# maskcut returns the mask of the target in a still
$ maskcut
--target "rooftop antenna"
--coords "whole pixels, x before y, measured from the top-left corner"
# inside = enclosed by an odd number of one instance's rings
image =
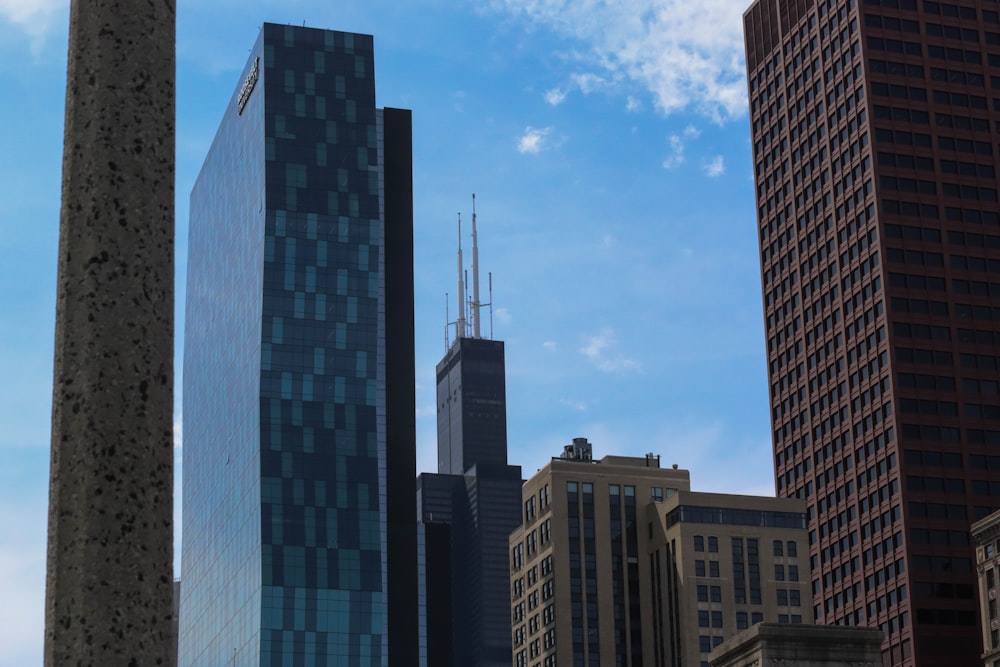
[[[445,352],[447,353],[449,346],[449,330],[448,332],[449,324],[449,296],[447,291],[445,295],[446,315],[446,321],[444,327],[444,334]]]
[[[492,272],[488,272],[489,284],[489,304],[488,302],[490,317],[490,339],[494,339],[493,326],[493,321],[492,298]]]
[[[461,215],[459,211],[458,216],[458,249],[457,260],[458,282],[458,297],[459,313],[455,325],[455,334],[456,340],[465,336],[466,323],[465,312],[464,269],[461,242]]]
[[[473,285],[473,293],[471,307],[471,315],[473,326],[473,338],[481,338],[480,315],[479,275],[478,266],[478,247],[476,221],[475,195],[473,192],[472,197],[472,263]]]

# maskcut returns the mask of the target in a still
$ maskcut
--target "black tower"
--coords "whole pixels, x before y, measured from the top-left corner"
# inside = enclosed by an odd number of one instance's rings
[[[504,342],[480,337],[475,221],[473,213],[473,280],[476,287],[470,305],[470,327],[461,315],[456,327],[456,337],[437,368],[438,474],[422,474],[418,481],[418,516],[420,520],[420,572],[423,604],[422,641],[428,664],[461,667],[510,667],[512,659],[511,640],[508,536],[521,523],[521,467],[507,465],[506,404]],[[450,615],[451,624],[439,622]]]

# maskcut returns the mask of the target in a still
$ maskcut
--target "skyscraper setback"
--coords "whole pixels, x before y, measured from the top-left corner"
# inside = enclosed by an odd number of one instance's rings
[[[411,125],[408,110],[376,109],[372,36],[264,23],[191,196],[184,377],[184,518],[180,628],[180,665],[417,665]]]
[[[998,504],[988,493],[1000,470],[990,453],[1000,442],[997,370],[1000,365],[1000,243],[996,166],[1000,117],[1000,5],[982,0],[939,2],[928,0],[757,0],[744,15],[777,489],[779,494],[807,499],[815,617],[818,623],[877,626],[885,632],[885,664],[927,667],[981,666],[969,525]]]

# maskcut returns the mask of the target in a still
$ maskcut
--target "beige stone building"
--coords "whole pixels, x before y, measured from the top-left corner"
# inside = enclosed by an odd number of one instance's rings
[[[881,645],[884,635],[880,629],[860,627],[774,624],[764,623],[755,626],[728,640],[712,652],[710,659],[712,667],[758,667],[776,665],[800,667],[883,667]]]
[[[648,544],[655,600],[650,626],[653,642],[650,665],[667,667],[708,666],[708,653],[726,639],[762,622],[800,624],[813,622],[804,500],[680,491],[664,501],[647,507],[646,517],[652,533]]]
[[[705,667],[710,650],[742,629],[763,621],[812,622],[804,501],[690,492],[689,471],[660,467],[659,456],[592,458],[591,444],[580,437],[523,485],[523,525],[511,535],[513,667],[595,667],[599,665],[630,667]]]
[[[1000,510],[971,525],[972,541],[975,545],[978,582],[978,589],[981,613],[982,639],[984,651],[982,655],[985,667],[1000,667],[1000,619],[997,612],[998,582],[1000,575]]]

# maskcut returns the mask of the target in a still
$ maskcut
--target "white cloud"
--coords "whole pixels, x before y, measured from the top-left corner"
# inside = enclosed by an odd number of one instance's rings
[[[626,106],[626,110],[631,112],[641,110],[642,106],[642,102],[638,99],[630,95],[627,97]]]
[[[507,325],[512,321],[512,317],[509,309],[503,307],[493,308],[493,314],[497,322],[501,324]]]
[[[585,95],[594,92],[607,89],[611,86],[612,81],[592,73],[578,73],[571,76],[571,80],[580,91]]]
[[[564,101],[567,95],[567,91],[557,87],[546,92],[544,96],[546,102],[552,106],[558,106]]]
[[[558,347],[556,341],[543,341],[543,348],[549,351],[556,351]]]
[[[685,145],[688,140],[695,139],[700,135],[700,131],[692,125],[688,125],[682,132],[670,135],[668,138],[668,146],[669,152],[668,156],[664,159],[662,164],[665,169],[673,169],[683,164],[685,158],[684,153]]]
[[[717,177],[725,173],[724,159],[722,155],[717,155],[703,163],[703,169],[706,175],[710,177]]]
[[[653,95],[657,108],[666,114],[690,108],[719,121],[741,116],[746,112],[746,94],[742,30],[742,14],[745,4],[731,0],[620,0],[616,2],[566,2],[562,0],[492,0],[492,8],[518,16],[578,42],[583,46],[576,57],[592,71],[570,77],[585,92],[626,81],[643,87]]]
[[[552,127],[538,128],[527,126],[523,134],[518,141],[518,151],[523,154],[537,154],[547,147],[548,141],[553,129]]]
[[[624,356],[618,349],[617,335],[611,328],[604,328],[599,333],[586,338],[583,347],[578,351],[599,370],[610,372],[639,371],[642,367],[637,362]]]
[[[560,398],[559,401],[560,404],[570,408],[575,411],[581,412],[585,412],[588,406],[585,402],[577,400],[564,398]]]
[[[0,22],[9,22],[24,32],[31,40],[33,50],[39,51],[43,45],[45,36],[53,26],[53,19],[59,14],[65,12],[69,4],[68,0],[0,0]]]

